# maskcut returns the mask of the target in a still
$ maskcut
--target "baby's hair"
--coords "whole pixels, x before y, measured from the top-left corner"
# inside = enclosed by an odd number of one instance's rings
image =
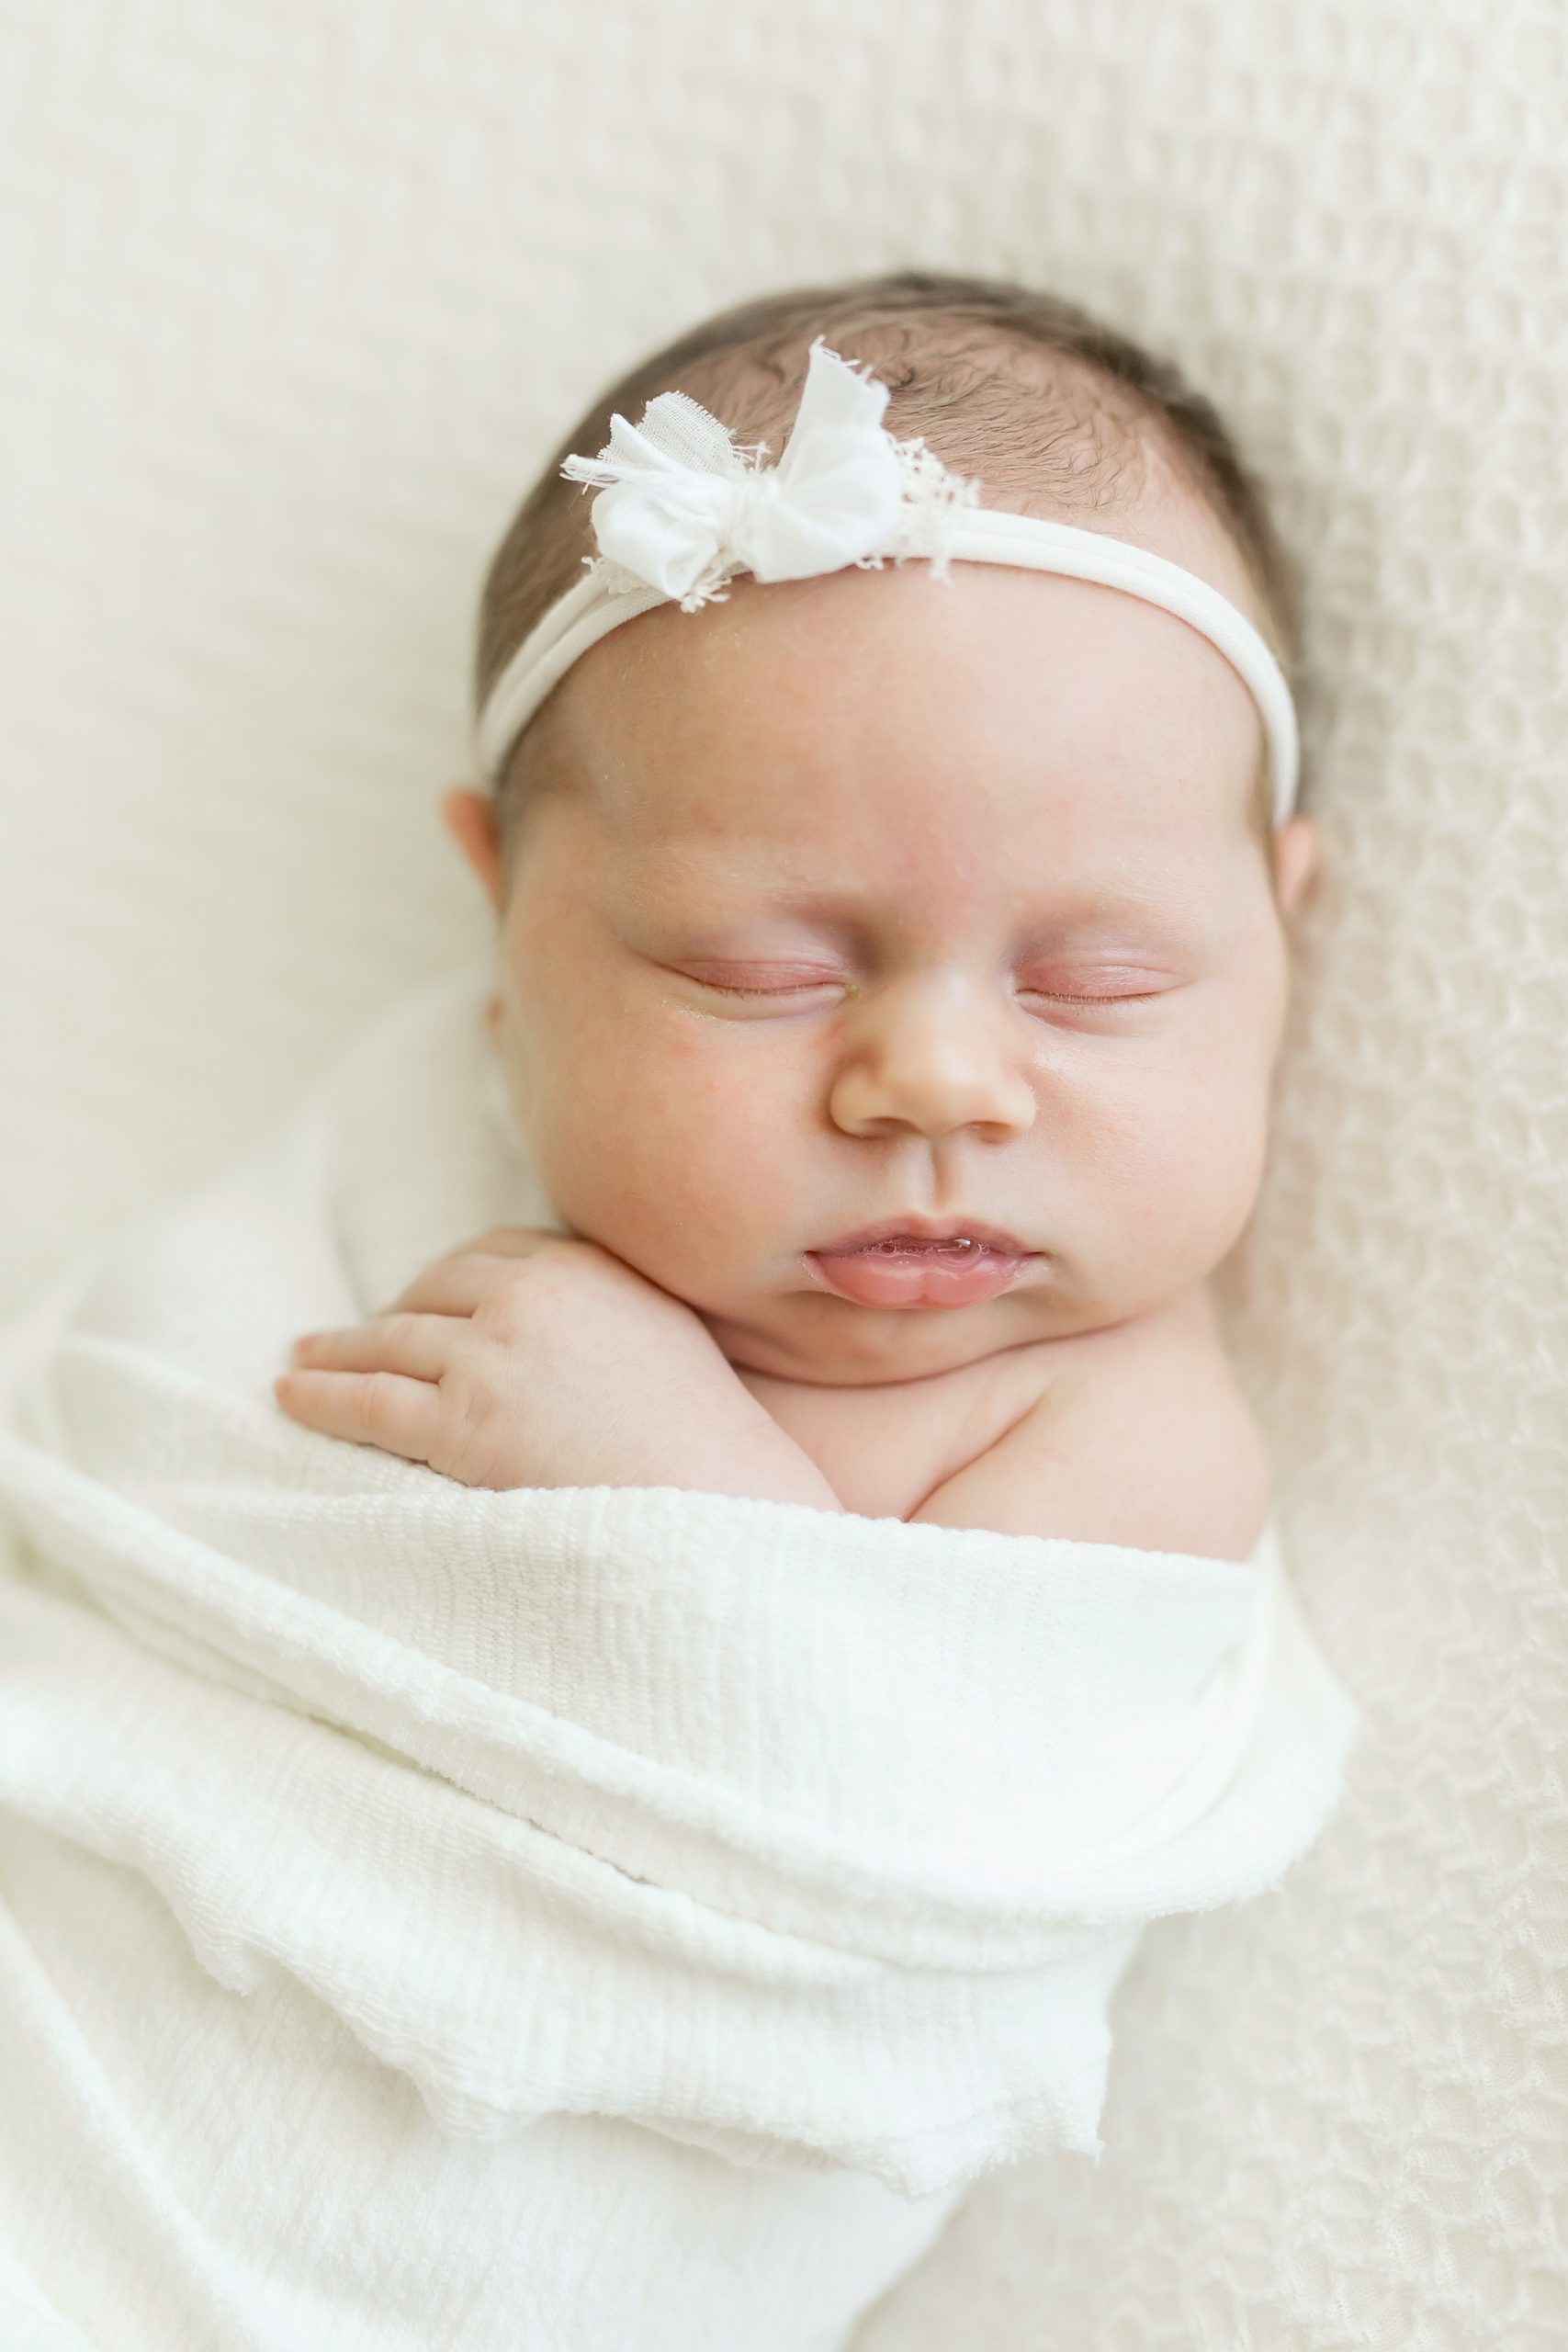
[[[913,269],[847,282],[787,290],[727,309],[644,359],[596,398],[550,458],[519,508],[491,563],[481,596],[474,681],[478,704],[541,615],[581,576],[582,558],[594,552],[588,497],[558,469],[570,453],[595,454],[608,439],[614,412],[637,422],[645,403],[661,391],[681,389],[721,418],[741,445],[764,441],[776,463],[800,397],[811,343],[818,334],[852,362],[865,362],[891,392],[884,425],[898,438],[919,435],[943,463],[981,479],[984,503],[1067,518],[1134,505],[1156,459],[1210,507],[1238,553],[1265,615],[1265,633],[1293,686],[1300,654],[1296,583],[1262,494],[1215,409],[1173,366],[1061,298],[1012,282]],[[493,788],[507,865],[529,789],[528,727]],[[1259,830],[1268,838],[1268,779],[1260,766],[1256,799]]]

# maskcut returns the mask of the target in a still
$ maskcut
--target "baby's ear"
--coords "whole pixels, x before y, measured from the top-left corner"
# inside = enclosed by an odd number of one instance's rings
[[[1318,868],[1321,838],[1315,821],[1306,817],[1294,817],[1274,833],[1274,851],[1278,897],[1281,914],[1292,915]]]
[[[502,886],[502,842],[491,797],[467,785],[453,785],[441,795],[440,807],[443,820],[479,879],[493,907],[500,911]]]

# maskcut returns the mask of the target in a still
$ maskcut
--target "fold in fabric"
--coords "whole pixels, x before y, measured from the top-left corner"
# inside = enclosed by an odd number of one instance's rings
[[[465,969],[397,1007],[324,1075],[300,1111],[214,1183],[101,1250],[0,1336],[0,1498],[16,1539],[0,1580],[0,1889],[25,1888],[0,1939],[0,1984],[51,1951],[59,2031],[71,2034],[64,1954],[130,1904],[138,1921],[125,1961],[79,1995],[106,2049],[176,1966],[186,2003],[209,1984],[220,2020],[282,2000],[323,2033],[333,2067],[417,2098],[428,2165],[506,2164],[553,2119],[614,2119],[648,2163],[677,2146],[773,2176],[855,2173],[899,2204],[947,2197],[987,2168],[1056,2146],[1096,2154],[1111,2048],[1106,2002],[1147,1920],[1242,1900],[1275,1883],[1334,1810],[1356,1716],[1302,1619],[1272,1532],[1246,1563],[866,1518],[665,1487],[480,1490],[289,1422],[269,1388],[298,1331],[376,1314],[429,1259],[499,1222],[559,1227],[505,1114],[479,1015],[490,976]],[[248,2027],[244,2097],[265,2119],[273,2076]],[[0,2184],[37,2161],[0,2122]],[[73,2130],[65,2097],[45,2135]]]

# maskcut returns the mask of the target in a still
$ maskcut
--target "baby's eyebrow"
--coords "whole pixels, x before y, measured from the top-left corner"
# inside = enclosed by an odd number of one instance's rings
[[[828,933],[846,953],[865,955],[890,941],[925,939],[934,928],[904,900],[852,888],[797,889],[732,884],[727,888],[657,899],[648,910],[658,919],[731,945],[748,923],[795,922]],[[1173,905],[1134,891],[1087,893],[1078,888],[1066,896],[1010,894],[1008,904],[976,919],[982,928],[993,922],[1017,953],[1177,949],[1202,927],[1201,915],[1190,905]],[[965,919],[959,915],[934,926],[940,931],[966,929]]]
[[[998,910],[1021,922],[1047,919],[1055,927],[1137,917],[1159,918],[1169,910],[1168,896],[1123,880],[1046,876],[1029,887],[1010,876],[1004,900],[998,893]],[[908,896],[874,881],[869,885],[831,884],[811,888],[762,884],[758,887],[771,905],[790,912],[832,919],[880,918],[908,909]]]
[[[668,920],[705,922],[766,917],[792,919],[832,928],[846,937],[863,939],[919,927],[919,910],[907,892],[875,874],[863,879],[768,869],[768,859],[727,858],[710,869],[705,858],[645,859],[635,877],[636,897],[644,907]],[[1190,931],[1197,914],[1190,892],[1159,888],[1127,871],[1108,871],[1100,876],[1043,874],[1027,882],[1007,875],[991,906],[999,922],[1020,933],[1048,931],[1053,937],[1132,926],[1138,930]]]

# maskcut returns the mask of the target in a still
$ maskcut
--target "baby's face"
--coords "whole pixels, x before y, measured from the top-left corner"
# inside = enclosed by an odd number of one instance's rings
[[[1241,1233],[1260,1182],[1270,1074],[1287,994],[1287,947],[1248,803],[1262,736],[1252,698],[1220,654],[1181,622],[1122,593],[1056,577],[960,562],[944,585],[922,563],[761,586],[748,578],[694,615],[667,605],[612,633],[577,663],[538,720],[540,753],[566,781],[529,812],[503,922],[495,1028],[512,1095],[541,1180],[565,1222],[694,1307],[735,1364],[800,1380],[857,1385],[931,1374],[1021,1344],[1121,1323],[1199,1286]],[[1033,1252],[990,1298],[938,1305],[939,1282],[905,1283],[901,1304],[862,1304],[828,1288],[810,1252],[865,1227],[908,1218],[1004,1228]],[[1188,534],[1140,535],[1242,601],[1247,594],[1221,541],[1195,520]]]

